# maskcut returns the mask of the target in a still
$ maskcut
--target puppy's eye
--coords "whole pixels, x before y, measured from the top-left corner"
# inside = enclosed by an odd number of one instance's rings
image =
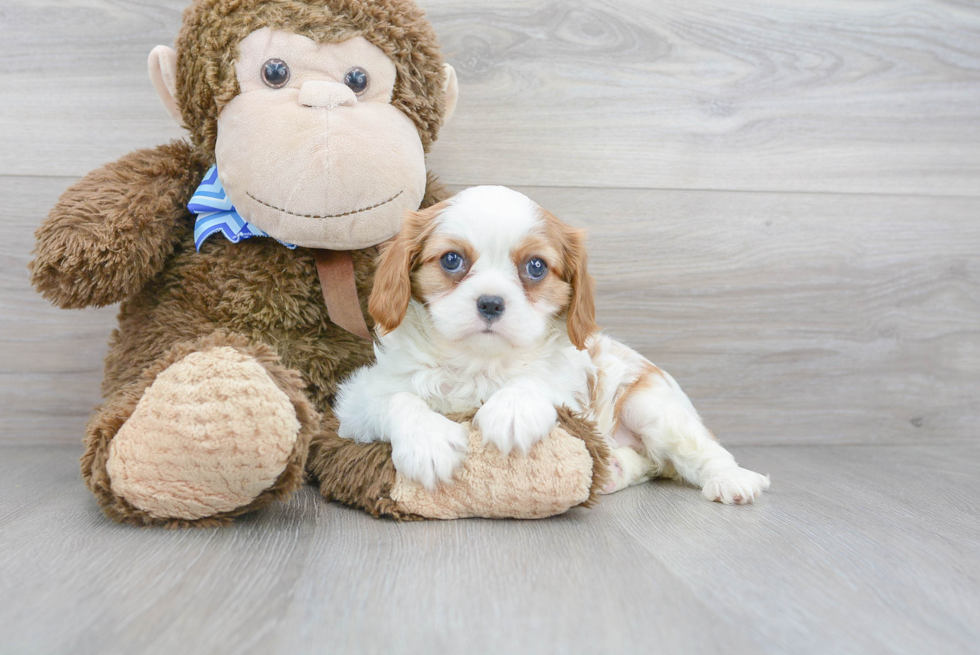
[[[443,269],[449,273],[457,273],[462,269],[464,262],[463,256],[455,252],[448,252],[441,257],[440,262]]]
[[[534,281],[541,280],[547,274],[548,268],[546,263],[541,258],[532,258],[526,263],[525,268],[528,277]]]
[[[348,86],[356,95],[361,95],[367,89],[368,83],[368,75],[366,71],[359,67],[355,67],[347,72],[344,79],[344,84]]]
[[[261,74],[263,82],[268,86],[275,89],[282,88],[289,81],[290,75],[290,71],[288,65],[281,59],[274,58],[266,61],[262,67]]]

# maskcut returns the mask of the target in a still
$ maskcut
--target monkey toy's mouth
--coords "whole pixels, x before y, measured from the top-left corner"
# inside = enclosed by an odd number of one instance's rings
[[[401,196],[404,190],[401,190],[396,193],[387,199],[369,206],[336,214],[327,214],[321,215],[295,212],[274,205],[266,202],[247,192],[248,197],[260,204],[271,209],[290,215],[305,218],[320,219],[341,218],[368,211],[378,208],[392,202],[400,196]]]

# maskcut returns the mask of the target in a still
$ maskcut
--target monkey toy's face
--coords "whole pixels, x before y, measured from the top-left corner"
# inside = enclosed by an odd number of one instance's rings
[[[425,191],[426,175],[422,144],[411,120],[390,104],[395,80],[395,66],[382,51],[360,36],[340,43],[317,44],[303,36],[262,28],[240,42],[240,55],[235,67],[241,92],[219,114],[215,157],[222,183],[239,212],[255,225],[279,239],[291,243],[347,250],[376,244],[396,234],[404,209],[417,209]]]
[[[360,36],[338,43],[316,43],[307,37],[266,27],[253,32],[241,41],[235,67],[239,92],[218,114],[215,156],[219,178],[235,208],[244,219],[281,241],[301,246],[344,250],[357,249],[380,243],[396,234],[404,211],[418,209],[425,190],[426,172],[422,142],[413,121],[391,104],[397,69],[383,51]],[[455,77],[447,65],[447,77],[452,80],[451,101],[455,101]],[[164,84],[156,83],[158,91],[164,91],[167,74],[163,71]]]

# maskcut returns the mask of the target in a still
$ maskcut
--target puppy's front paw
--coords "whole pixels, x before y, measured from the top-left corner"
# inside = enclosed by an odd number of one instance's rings
[[[725,504],[744,504],[752,502],[771,486],[769,477],[744,468],[735,466],[710,474],[703,487],[702,493],[705,498],[711,501],[719,501]]]
[[[391,439],[392,447],[392,460],[397,471],[408,478],[420,482],[429,490],[434,490],[439,482],[448,484],[453,481],[453,471],[460,465],[469,449],[469,432],[468,428],[440,415],[432,413],[420,417],[415,421],[401,426]]]
[[[550,433],[557,422],[557,412],[553,405],[539,394],[522,389],[505,388],[494,393],[475,415],[474,424],[482,433],[483,443],[493,443],[505,456],[516,446],[526,455],[535,444]]]

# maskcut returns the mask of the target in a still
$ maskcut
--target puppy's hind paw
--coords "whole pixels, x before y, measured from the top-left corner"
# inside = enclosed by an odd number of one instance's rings
[[[610,480],[602,490],[602,494],[610,494],[632,485],[638,484],[649,480],[652,467],[650,461],[645,459],[630,447],[620,447],[612,451],[609,458]]]
[[[752,502],[771,486],[769,477],[740,467],[734,467],[713,474],[705,481],[702,491],[703,496],[710,501],[719,501],[725,504],[746,504]]]

